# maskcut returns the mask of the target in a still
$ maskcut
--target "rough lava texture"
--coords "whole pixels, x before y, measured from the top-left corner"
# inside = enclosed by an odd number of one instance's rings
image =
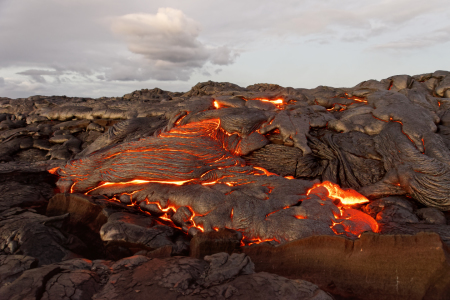
[[[324,290],[339,298],[372,299],[448,299],[448,247],[450,240],[450,71],[437,71],[413,76],[397,75],[381,80],[368,80],[350,88],[319,87],[312,89],[295,88],[263,83],[246,87],[210,81],[198,84],[185,94],[146,88],[118,97],[96,99],[59,96],[35,96],[19,99],[0,98],[0,299],[145,299],[151,296],[167,299],[332,299]],[[370,199],[354,205],[345,203],[324,187],[325,182],[338,185],[348,193]]]
[[[102,260],[75,259],[49,265],[39,268],[27,268],[27,257],[16,257],[17,264],[24,264],[21,271],[21,275],[11,283],[4,283],[0,288],[0,295],[5,299],[78,299],[82,300],[95,299],[128,299],[133,300],[154,298],[161,299],[255,299],[275,299],[332,300],[333,298],[313,284],[302,280],[292,280],[276,275],[263,272],[259,273],[254,273],[254,265],[246,254],[234,254],[218,253],[202,260],[186,257],[177,257],[166,259],[152,259],[139,255],[126,258],[115,262]],[[4,276],[0,269],[0,276]]]

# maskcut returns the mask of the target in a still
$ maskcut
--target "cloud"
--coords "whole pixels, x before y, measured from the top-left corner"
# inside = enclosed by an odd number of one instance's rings
[[[381,0],[377,1],[345,0],[281,0],[277,1],[183,0],[171,0],[169,9],[166,0],[143,1],[139,0],[82,0],[72,1],[50,0],[0,0],[0,77],[5,78],[0,96],[26,96],[30,94],[65,94],[91,96],[122,95],[134,89],[155,86],[170,90],[187,90],[197,82],[204,79],[202,73],[207,71],[214,76],[219,73],[221,80],[230,81],[246,86],[255,82],[271,80],[291,85],[299,69],[309,69],[308,75],[302,75],[311,86],[323,83],[324,65],[330,70],[341,70],[344,61],[348,70],[355,69],[352,81],[365,79],[360,71],[362,60],[369,61],[366,49],[379,50],[371,60],[377,68],[371,68],[370,73],[380,70],[377,74],[389,72],[407,73],[390,62],[393,56],[388,50],[408,52],[413,48],[424,49],[430,45],[441,45],[448,40],[447,35],[435,33],[439,28],[450,25],[450,2],[446,0]],[[435,54],[436,46],[424,57],[419,51],[409,54],[423,64],[407,64],[417,69],[435,67],[430,65],[433,60],[441,68],[441,56]],[[227,72],[214,71],[229,66]]]
[[[18,72],[16,74],[29,76],[33,81],[40,83],[45,83],[47,82],[44,76],[52,76],[56,79],[59,80],[59,76],[64,74],[64,72],[60,70],[51,70],[33,69],[29,69],[24,71]]]
[[[229,48],[226,46],[222,46],[217,48],[212,51],[210,59],[212,64],[221,65],[228,65],[232,64],[239,55],[238,53],[234,52]]]
[[[450,7],[449,2],[444,0],[430,0],[426,1],[418,0],[388,0],[372,1],[347,0],[343,1],[299,1],[285,10],[282,19],[279,14],[273,14],[278,20],[271,20],[271,14],[259,22],[247,22],[259,27],[267,34],[283,37],[287,36],[308,37],[308,41],[316,40],[321,41],[326,40],[360,43],[380,36],[391,35],[394,31],[398,36],[403,34],[400,30],[408,26],[410,32],[414,26],[419,26],[424,18],[433,19],[433,23],[422,25],[431,28],[435,28],[435,19],[437,14],[447,11]]]
[[[129,51],[146,59],[140,62],[141,66],[136,66],[136,61],[130,61],[128,65],[113,69],[105,76],[110,80],[146,80],[151,78],[161,80],[188,80],[194,70],[202,67],[208,62],[218,65],[228,65],[233,63],[238,54],[226,46],[214,47],[206,45],[199,40],[200,24],[187,16],[180,10],[169,8],[160,8],[156,14],[128,14],[114,19],[111,26],[113,32],[121,37],[126,41]]]
[[[211,75],[211,73],[205,70],[205,71],[202,72],[202,75],[205,76],[210,77]]]
[[[369,48],[371,50],[416,50],[431,46],[433,46],[444,43],[450,42],[450,26],[438,29],[430,32],[423,33],[419,33],[404,39],[400,40],[377,44]]]
[[[0,87],[4,86],[5,85],[5,81],[3,77],[0,77]]]

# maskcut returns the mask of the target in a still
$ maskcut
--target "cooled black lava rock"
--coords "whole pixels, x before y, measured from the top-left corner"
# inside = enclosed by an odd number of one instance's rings
[[[272,239],[271,243],[284,242],[310,236],[340,234],[356,239],[357,235],[345,230],[356,224],[344,219],[346,207],[328,195],[308,192],[314,184],[327,180],[358,191],[370,199],[371,203],[351,209],[360,216],[370,215],[377,220],[381,234],[414,234],[425,231],[438,233],[443,243],[450,244],[448,224],[450,205],[450,71],[437,71],[429,74],[392,76],[381,81],[367,80],[351,88],[318,87],[314,89],[293,88],[270,84],[255,84],[245,88],[229,83],[206,82],[198,84],[186,93],[174,93],[157,89],[136,91],[121,97],[99,99],[58,96],[33,96],[26,99],[0,98],[0,200],[0,259],[8,269],[0,269],[0,295],[46,299],[60,298],[69,293],[84,298],[102,299],[127,296],[145,297],[149,294],[191,299],[199,297],[250,297],[259,292],[274,297],[289,297],[279,289],[307,299],[327,299],[317,289],[270,275],[248,273],[249,262],[242,256],[217,255],[206,261],[174,258],[154,261],[149,258],[189,253],[189,240],[230,228],[237,230],[246,244]],[[61,191],[86,193],[91,196],[81,201],[50,202],[49,217],[43,215],[58,178]],[[69,260],[66,265],[59,261],[79,256],[118,259],[136,253],[148,255],[123,260],[116,264],[106,261]],[[440,278],[433,288],[443,295],[444,282]],[[370,289],[377,298],[391,287],[383,284],[384,291]],[[414,297],[420,294],[414,286],[405,287],[405,295],[414,290]],[[142,285],[144,281],[153,281],[151,287]],[[94,255],[88,248],[100,248]],[[83,229],[90,231],[83,240]],[[174,272],[185,267],[191,271]],[[237,271],[248,275],[235,277]],[[36,265],[51,264],[36,269]],[[165,268],[171,271],[158,273]]]

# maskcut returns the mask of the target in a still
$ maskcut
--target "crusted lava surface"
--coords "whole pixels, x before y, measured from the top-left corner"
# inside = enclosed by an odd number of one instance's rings
[[[290,247],[295,240],[324,236],[331,241],[337,237],[355,242],[367,232],[379,235],[433,233],[446,245],[450,245],[450,71],[437,71],[414,76],[399,75],[380,80],[367,80],[351,88],[318,87],[314,89],[291,88],[270,84],[256,84],[244,88],[230,83],[207,82],[198,84],[186,93],[174,93],[158,89],[137,91],[120,97],[98,99],[36,96],[23,99],[0,98],[0,257],[8,270],[0,274],[0,294],[11,295],[18,292],[16,285],[30,277],[41,283],[30,288],[38,299],[57,297],[56,285],[71,281],[71,289],[88,291],[85,297],[110,298],[107,287],[116,286],[114,298],[127,293],[115,283],[118,277],[144,273],[145,267],[155,274],[155,294],[170,289],[174,296],[202,297],[209,293],[227,298],[240,293],[253,293],[242,286],[251,280],[279,282],[267,288],[267,294],[275,294],[280,285],[289,286],[294,296],[305,290],[305,299],[327,299],[327,295],[315,286],[254,273],[250,257],[218,255],[208,261],[167,257],[189,254],[193,236],[204,245],[213,237],[235,252],[257,246]],[[191,279],[180,285],[165,282],[182,279],[159,274],[156,265],[177,269],[180,264],[189,266]],[[213,270],[226,269],[227,261],[231,264],[230,271],[214,284],[205,281]],[[128,274],[112,262],[135,255]],[[347,292],[352,289],[352,283],[348,280],[335,289]],[[320,282],[320,288],[333,292],[333,284]],[[424,290],[445,286],[440,280]],[[351,296],[356,298],[365,296],[352,291]],[[233,236],[227,243],[223,236]],[[149,260],[158,259],[152,267]],[[233,280],[235,286],[224,284]],[[402,295],[408,300],[409,291]]]

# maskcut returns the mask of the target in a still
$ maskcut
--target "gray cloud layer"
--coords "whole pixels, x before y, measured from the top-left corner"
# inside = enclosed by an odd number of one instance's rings
[[[352,58],[369,49],[383,61],[392,49],[408,54],[413,49],[427,49],[450,42],[450,3],[446,0],[382,0],[378,1],[360,0],[282,0],[278,1],[256,0],[241,1],[233,0],[170,0],[170,9],[166,0],[143,1],[139,0],[83,0],[71,1],[49,0],[0,0],[0,79],[0,95],[23,96],[35,93],[54,93],[65,91],[86,95],[119,94],[135,87],[164,86],[175,91],[194,85],[196,80],[220,78],[227,81],[252,80],[249,74],[264,74],[266,66],[282,62],[278,69],[288,69],[298,64],[304,66],[311,62],[322,62],[320,55],[342,57],[339,43],[349,44],[355,49]],[[249,66],[249,58],[259,62],[252,64],[253,69],[244,76],[238,66]],[[318,65],[309,76],[320,78],[318,72],[325,67]],[[305,49],[315,48],[319,50],[330,49],[326,54],[321,51],[306,54]],[[281,54],[292,48],[297,49],[293,57]],[[270,56],[260,53],[268,48],[272,49]],[[286,79],[282,77],[285,72],[280,72],[279,83]],[[355,69],[360,69],[355,59]],[[234,74],[227,79],[224,74]]]

